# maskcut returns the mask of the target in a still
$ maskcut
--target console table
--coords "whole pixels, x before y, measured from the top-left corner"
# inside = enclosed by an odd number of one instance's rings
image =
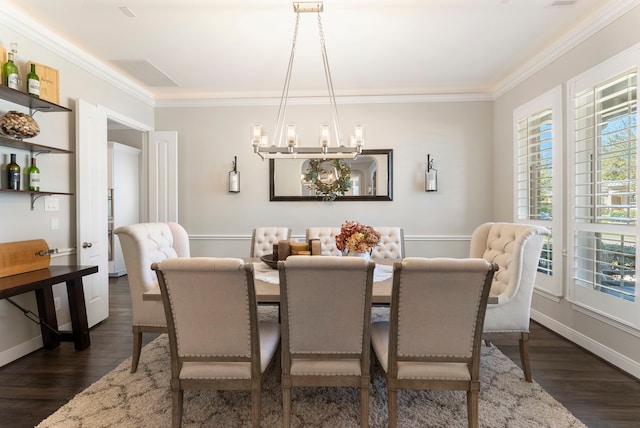
[[[31,291],[35,291],[39,315],[43,344],[46,349],[51,349],[59,346],[60,341],[73,341],[76,350],[82,350],[90,346],[90,341],[82,277],[98,272],[98,266],[51,266],[47,268],[0,278],[0,299],[5,299]],[[67,291],[72,328],[72,332],[59,332],[53,295],[52,286],[65,281]]]

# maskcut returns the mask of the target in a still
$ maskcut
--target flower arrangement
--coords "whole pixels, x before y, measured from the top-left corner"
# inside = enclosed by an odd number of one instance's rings
[[[381,235],[370,226],[363,225],[355,221],[346,221],[341,227],[341,232],[336,237],[336,247],[340,250],[344,252],[369,253],[378,243]]]

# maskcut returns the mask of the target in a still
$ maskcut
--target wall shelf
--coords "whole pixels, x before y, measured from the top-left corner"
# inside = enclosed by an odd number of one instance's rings
[[[72,112],[67,108],[59,105],[42,99],[36,98],[23,92],[9,88],[5,86],[0,86],[0,98],[13,103],[29,108],[31,117],[37,112]],[[65,149],[61,149],[33,143],[9,136],[0,134],[0,146],[21,150],[29,151],[31,155],[38,154],[72,154],[73,152]],[[72,195],[74,193],[60,192],[23,190],[0,189],[1,193],[12,193],[29,194],[31,199],[31,209],[33,212],[35,202],[40,198],[44,196],[55,195]]]
[[[62,195],[73,196],[75,193],[61,192],[40,191],[24,190],[0,189],[0,192],[13,193],[30,194],[31,198],[31,209],[33,212],[34,208],[35,201],[44,196],[58,195]]]
[[[0,134],[0,146],[12,148],[20,150],[27,150],[32,153],[36,153],[41,154],[41,153],[60,154],[72,154],[73,152],[68,150],[56,148],[38,144],[32,143],[26,141],[13,138]]]
[[[22,106],[28,107],[32,116],[37,111],[48,112],[70,112],[71,110],[67,108],[51,102],[38,98],[32,96],[20,91],[4,86],[0,86],[0,98]]]

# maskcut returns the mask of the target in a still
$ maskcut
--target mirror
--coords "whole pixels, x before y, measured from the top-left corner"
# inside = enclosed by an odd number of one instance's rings
[[[374,150],[365,150],[355,159],[344,159],[351,172],[351,188],[343,195],[337,195],[335,201],[392,201],[392,159],[393,149],[376,149]],[[270,201],[325,201],[321,195],[316,196],[315,191],[303,182],[304,175],[310,171],[310,159],[269,159]],[[329,159],[321,162],[320,166],[326,173],[319,176],[320,181],[332,181],[338,172]]]

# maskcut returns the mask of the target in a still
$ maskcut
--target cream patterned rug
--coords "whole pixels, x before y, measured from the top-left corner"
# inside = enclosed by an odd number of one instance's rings
[[[111,372],[79,394],[55,413],[40,423],[37,427],[66,428],[80,427],[157,428],[171,426],[171,396],[169,388],[169,356],[167,335],[161,335],[143,349],[138,371],[134,374],[130,373],[130,359],[126,360]],[[494,346],[483,346],[481,364],[481,390],[479,408],[480,427],[554,427],[586,427],[536,383],[525,383],[521,370]],[[359,427],[359,391],[355,388],[293,388],[293,412],[292,427]],[[400,391],[398,427],[467,427],[465,392],[433,391]],[[237,391],[186,391],[183,427],[250,427],[250,393]],[[262,427],[282,427],[282,408],[281,389],[271,366],[263,381],[262,398]],[[369,397],[369,427],[387,427],[386,383],[380,372],[375,371]],[[260,307],[261,318],[275,317],[275,307]],[[374,319],[386,318],[388,309],[374,308]]]

